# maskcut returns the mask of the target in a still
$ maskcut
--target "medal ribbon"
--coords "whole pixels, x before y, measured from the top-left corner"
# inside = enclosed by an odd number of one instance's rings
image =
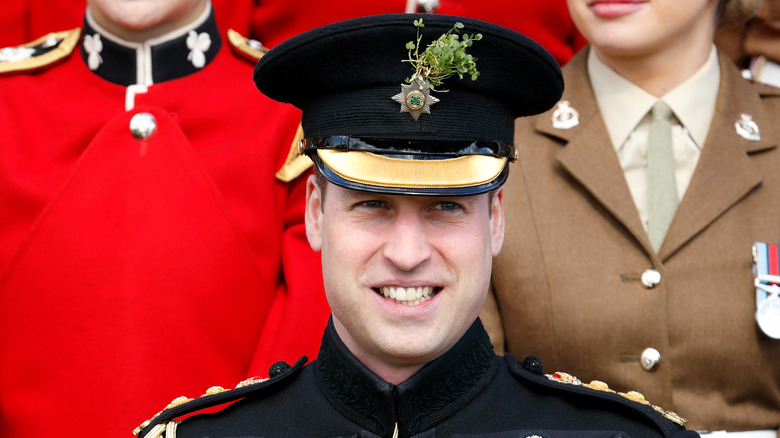
[[[754,263],[754,280],[756,291],[756,320],[761,330],[771,338],[780,340],[780,250],[777,244],[770,244],[763,242],[755,242],[753,247]]]

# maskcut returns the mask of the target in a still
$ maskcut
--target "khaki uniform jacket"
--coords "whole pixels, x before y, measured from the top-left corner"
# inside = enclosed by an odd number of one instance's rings
[[[690,419],[689,429],[730,430],[770,429],[780,427],[780,341],[768,338],[756,326],[751,247],[754,241],[780,242],[780,150],[776,133],[780,132],[780,89],[748,82],[723,54],[719,54],[722,75],[716,109],[700,160],[658,255],[650,245],[602,119],[586,72],[587,49],[583,50],[563,69],[566,88],[563,96],[579,114],[579,124],[569,129],[554,129],[551,112],[517,121],[516,145],[519,149],[519,162],[513,166],[505,191],[507,229],[504,247],[494,264],[494,290],[482,315],[494,341],[505,337],[505,349],[515,355],[535,354],[545,361],[546,369],[570,372],[585,382],[599,378],[618,390],[638,390],[650,401]],[[735,123],[743,112],[752,116],[761,131],[761,141],[749,141],[736,134]],[[644,349],[651,347],[659,351],[662,359],[655,371],[645,371],[638,361]],[[661,273],[661,281],[655,288],[644,288],[639,276],[650,268]]]

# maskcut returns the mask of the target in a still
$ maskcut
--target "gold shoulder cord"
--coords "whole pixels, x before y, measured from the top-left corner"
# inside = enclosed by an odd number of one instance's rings
[[[176,430],[180,421],[169,421],[169,422],[156,425],[156,426],[149,431],[145,438],[176,438]]]
[[[147,435],[147,438],[157,438],[161,437],[163,433],[164,433],[166,428],[166,424],[164,422],[163,424],[159,424],[152,428]]]
[[[60,40],[56,48],[48,52],[41,55],[15,61],[0,62],[0,73],[6,73],[19,71],[32,70],[51,64],[70,55],[78,43],[81,33],[81,29],[77,28],[68,31],[58,32],[48,34],[36,40],[21,46],[31,48],[42,44],[50,38],[55,38]]]
[[[649,406],[667,419],[679,425],[683,426],[689,421],[674,412],[652,404],[645,399],[644,395],[636,391],[629,391],[625,393],[621,392],[617,392],[609,388],[608,384],[602,381],[594,380],[587,384],[583,383],[576,377],[566,373],[561,372],[557,372],[552,374],[546,374],[546,377],[551,380],[566,384],[585,387],[597,391],[614,393],[632,401],[640,404]]]
[[[181,420],[171,420],[166,422],[155,425],[144,438],[175,438],[177,428]],[[137,436],[157,418],[167,410],[172,409],[186,404],[196,399],[183,396],[179,396],[170,403],[161,411],[156,414],[150,419],[145,421],[131,433]],[[239,382],[235,389],[238,389],[266,381],[267,378],[252,377]],[[211,386],[200,398],[219,394],[228,391],[232,391],[219,386]]]

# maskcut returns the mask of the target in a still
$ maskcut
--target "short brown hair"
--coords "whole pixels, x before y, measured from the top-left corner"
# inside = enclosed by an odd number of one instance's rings
[[[763,0],[719,0],[717,8],[718,25],[740,22],[746,21],[754,17],[759,8],[761,7]]]

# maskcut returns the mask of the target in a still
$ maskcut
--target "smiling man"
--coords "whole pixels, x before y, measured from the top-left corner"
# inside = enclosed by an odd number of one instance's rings
[[[487,195],[444,198],[377,194],[328,185],[327,202],[323,203],[322,192],[310,180],[309,201],[309,239],[316,251],[322,249],[328,300],[332,307],[334,329],[347,348],[366,366],[388,382],[398,384],[409,378],[423,366],[448,351],[474,321],[484,302],[484,294],[474,292],[487,289],[492,256],[497,255],[503,240],[503,208],[500,193],[491,200]]]
[[[293,38],[271,50],[255,68],[255,82],[264,94],[302,109],[305,140],[299,149],[315,162],[318,174],[307,179],[306,230],[311,247],[321,252],[326,294],[333,312],[316,361],[307,366],[276,364],[269,380],[244,382],[235,390],[212,389],[196,400],[179,399],[136,432],[147,437],[498,437],[696,437],[681,427],[682,418],[649,403],[639,393],[617,394],[600,381],[583,384],[566,373],[545,374],[538,358],[497,357],[477,316],[487,296],[493,257],[500,251],[504,237],[503,185],[514,157],[512,141],[514,118],[543,112],[560,97],[563,86],[555,60],[533,41],[513,31],[479,21],[449,16],[434,16],[390,15],[363,18],[330,25]],[[177,422],[178,416],[243,398],[222,411]]]

